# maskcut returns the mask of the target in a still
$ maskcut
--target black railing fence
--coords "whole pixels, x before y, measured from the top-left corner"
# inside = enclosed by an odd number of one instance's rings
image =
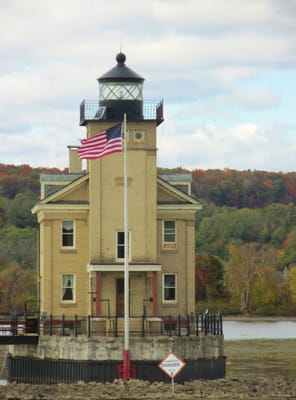
[[[0,316],[0,336],[38,335],[49,335],[72,336],[87,335],[88,337],[99,336],[110,336],[117,337],[124,336],[124,317],[115,316],[80,316],[76,315],[72,316],[64,315],[56,316],[43,313],[17,314],[13,313],[5,316]],[[144,314],[137,317],[131,316],[129,319],[129,334],[132,336],[157,336],[164,335],[168,336],[213,335],[223,335],[223,323],[221,314],[203,313],[191,313],[185,316],[175,315],[152,317]]]

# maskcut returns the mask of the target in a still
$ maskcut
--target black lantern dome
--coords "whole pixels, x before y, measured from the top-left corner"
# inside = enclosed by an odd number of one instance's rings
[[[98,78],[99,86],[99,105],[106,108],[107,119],[114,120],[121,120],[125,112],[128,120],[139,120],[143,119],[143,86],[144,78],[125,65],[126,57],[124,53],[120,52],[116,57],[117,65]]]

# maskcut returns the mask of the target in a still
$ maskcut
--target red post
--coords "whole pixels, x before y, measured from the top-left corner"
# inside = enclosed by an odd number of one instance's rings
[[[128,381],[130,379],[131,373],[130,356],[130,351],[129,349],[125,349],[123,352],[123,377],[124,381]]]

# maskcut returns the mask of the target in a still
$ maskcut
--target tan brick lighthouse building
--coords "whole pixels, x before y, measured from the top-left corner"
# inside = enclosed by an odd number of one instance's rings
[[[163,122],[163,103],[143,100],[143,78],[128,67],[124,53],[119,53],[116,58],[117,64],[99,78],[99,100],[84,100],[80,109],[80,125],[86,127],[86,139],[121,123],[125,113],[127,122],[127,153],[128,227],[129,309],[130,317],[145,315],[153,317],[172,314],[187,314],[194,311],[195,301],[195,214],[201,207],[200,203],[190,195],[190,182],[183,177],[175,185],[174,176],[162,178],[157,175],[157,126]],[[96,159],[88,160],[84,171],[75,146],[69,146],[70,162],[69,174],[41,176],[42,197],[40,201],[32,210],[37,216],[40,229],[39,296],[41,311],[55,315],[123,316],[124,304],[124,168],[124,152],[118,152]],[[182,190],[178,189],[183,182]]]

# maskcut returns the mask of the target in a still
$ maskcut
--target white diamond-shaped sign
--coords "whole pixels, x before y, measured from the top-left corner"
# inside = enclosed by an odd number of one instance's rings
[[[170,377],[173,379],[182,369],[186,364],[180,359],[172,352],[171,352],[167,354],[167,355],[160,363],[158,366],[161,369]]]

